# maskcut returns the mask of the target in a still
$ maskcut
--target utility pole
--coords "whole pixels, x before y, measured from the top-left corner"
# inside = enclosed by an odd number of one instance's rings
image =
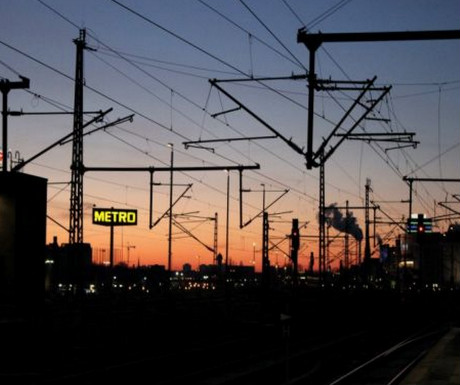
[[[171,161],[170,180],[169,215],[169,220],[168,243],[168,269],[169,275],[171,272],[172,249],[172,228],[173,196],[173,175],[174,171],[173,167],[174,159],[174,148],[172,142],[167,145],[171,148]]]
[[[291,258],[293,265],[293,283],[294,287],[297,287],[298,281],[298,252],[300,244],[299,224],[297,218],[292,219],[291,240]]]
[[[322,283],[325,262],[326,250],[326,241],[325,237],[326,233],[325,212],[325,166],[323,160],[322,162],[323,156],[321,153],[321,160],[319,169],[319,234],[319,255],[318,259],[319,261],[319,265],[318,270],[320,283],[321,281]]]
[[[88,48],[86,44],[86,30],[81,28],[79,38],[74,40],[76,47],[76,60],[75,83],[74,106],[73,137],[72,141],[73,145],[72,150],[71,177],[70,212],[69,237],[69,244],[76,244],[83,243],[83,145],[83,91],[84,85],[83,64],[84,50]]]
[[[10,80],[4,79],[0,80],[0,91],[2,94],[2,153],[2,172],[6,173],[8,171],[7,167],[8,149],[8,117],[9,113],[8,108],[8,94],[10,90],[15,89],[28,89],[30,85],[30,80],[27,78],[20,75],[21,81],[13,82],[8,81]]]
[[[136,247],[135,245],[131,245],[129,244],[126,246],[127,250],[127,265],[129,268],[130,253],[130,249],[135,249]]]
[[[348,269],[349,267],[349,225],[348,221],[349,215],[349,210],[348,208],[349,204],[348,200],[346,200],[345,229],[345,236],[344,241],[345,245],[344,254],[344,261],[345,269]]]
[[[214,248],[213,263],[216,264],[217,264],[218,244],[218,214],[219,213],[215,212],[214,223],[214,237],[213,250]]]
[[[262,284],[264,289],[268,289],[269,285],[270,266],[269,255],[269,229],[268,214],[266,210],[265,198],[266,192],[265,188],[265,184],[261,184],[262,186],[262,192],[263,196],[262,203]]]
[[[265,210],[263,213],[263,233],[262,256],[262,285],[265,291],[269,289],[270,281],[270,269],[269,250],[268,246],[269,240],[269,227],[268,214]]]
[[[369,193],[371,190],[371,182],[369,178],[367,178],[365,188],[365,251],[364,260],[369,262],[370,258],[370,247],[369,226],[370,222],[369,215],[369,203],[370,205],[369,197]]]
[[[262,286],[265,290],[269,288],[270,269],[269,250],[269,215],[267,210],[286,194],[290,191],[288,190],[266,190],[265,184],[261,183],[262,189],[260,190],[242,189],[241,176],[240,177],[240,228],[246,227],[248,225],[255,219],[262,216]],[[242,192],[262,192],[262,210],[257,214],[243,224],[242,221]],[[266,202],[266,192],[282,192],[277,198],[267,205]]]
[[[226,204],[226,238],[225,259],[225,272],[226,288],[227,286],[227,280],[229,276],[228,272],[229,248],[229,226],[230,204],[230,170],[226,170],[227,174],[227,183]]]

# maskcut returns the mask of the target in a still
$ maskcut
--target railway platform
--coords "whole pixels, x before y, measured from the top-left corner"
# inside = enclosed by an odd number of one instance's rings
[[[460,327],[453,327],[435,344],[410,372],[400,384],[403,385],[460,385]]]

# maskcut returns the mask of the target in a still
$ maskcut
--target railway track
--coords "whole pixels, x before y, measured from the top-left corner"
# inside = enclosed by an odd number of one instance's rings
[[[24,335],[19,328],[8,340],[17,353],[0,366],[0,384],[93,384],[111,381],[125,381],[133,384],[149,382],[158,385],[169,385],[189,383],[210,385],[257,384],[264,382],[272,384],[313,384],[317,385],[344,384],[369,384],[369,378],[376,378],[378,384],[395,384],[403,369],[423,354],[423,344],[425,349],[439,336],[439,332],[425,330],[426,338],[416,336],[408,337],[415,329],[437,324],[425,316],[432,309],[395,302],[379,295],[355,298],[348,295],[334,293],[330,296],[316,295],[295,299],[281,297],[264,305],[259,299],[245,295],[240,298],[178,298],[158,301],[138,302],[129,301],[114,306],[96,301],[82,308],[58,306],[46,321],[46,327],[27,331],[29,335]],[[394,379],[384,380],[377,373],[392,373]],[[26,346],[28,351],[21,357]],[[280,317],[285,312],[290,316]]]
[[[364,362],[350,371],[342,375],[327,385],[340,385],[353,384],[358,385],[365,384],[370,385],[374,384],[385,385],[397,385],[409,372],[425,355],[429,350],[448,330],[447,328],[438,328],[431,331],[418,333],[417,335],[411,336],[401,341]]]

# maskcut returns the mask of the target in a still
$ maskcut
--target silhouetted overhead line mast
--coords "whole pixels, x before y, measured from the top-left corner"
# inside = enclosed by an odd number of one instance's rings
[[[287,77],[258,78],[242,79],[228,79],[224,80],[210,79],[209,82],[221,92],[236,104],[239,108],[243,110],[268,129],[278,138],[282,140],[297,153],[304,155],[304,151],[303,148],[294,143],[291,138],[288,138],[283,135],[268,123],[256,114],[241,102],[222,87],[218,83],[232,82],[272,80],[292,80],[305,79],[306,75],[294,75]]]
[[[8,110],[8,93],[13,89],[25,89],[29,88],[30,84],[30,80],[27,78],[19,75],[21,81],[11,82],[6,79],[0,79],[0,91],[2,95],[2,152],[3,150],[2,159],[2,172],[7,172],[8,137],[8,116],[10,113]]]
[[[370,203],[374,206],[372,207],[377,207],[380,212],[387,218],[388,218],[388,221],[373,221],[377,224],[387,224],[394,225],[400,228],[400,230],[405,231],[403,232],[407,231],[405,226],[406,222],[402,221],[403,220],[399,221],[394,220],[391,216],[382,209],[380,205],[375,205],[375,204],[371,199]],[[409,201],[399,201],[402,203],[406,203]],[[374,217],[375,219],[375,215],[374,213]]]
[[[280,190],[266,190],[264,184],[262,190],[243,189],[240,183],[240,193],[247,192],[263,192],[263,202],[262,206],[263,206],[262,210],[255,215],[243,224],[242,219],[242,199],[240,199],[240,228],[243,228],[247,226],[258,217],[262,216],[264,212],[278,201],[285,195],[290,191],[288,189]],[[265,203],[265,196],[267,192],[271,192],[280,193],[277,197],[268,204]],[[277,214],[282,214],[281,212]]]
[[[76,60],[75,83],[74,108],[72,162],[71,167],[71,182],[69,240],[69,244],[83,243],[83,174],[81,171],[81,166],[83,163],[83,95],[84,83],[83,66],[84,50],[89,48],[86,43],[86,30],[81,28],[79,38],[74,40],[76,47]]]
[[[153,172],[169,172],[171,175],[171,179],[170,186],[172,186],[172,174],[178,171],[182,172],[201,171],[227,171],[228,173],[227,181],[229,181],[229,172],[232,170],[238,170],[241,178],[243,170],[260,169],[260,164],[248,165],[214,166],[173,166],[171,161],[171,167],[156,167],[152,166],[148,167],[87,167],[82,164],[80,166],[80,171],[82,174],[89,171],[94,172],[150,172],[150,215],[149,224],[150,228],[156,225],[158,221],[152,224],[153,196],[152,188],[153,184]],[[161,220],[168,213],[170,217],[172,226],[172,207],[181,199],[191,186],[191,184],[173,204],[172,199],[172,191],[170,191],[170,204],[168,209],[159,220]],[[169,248],[168,257],[168,272],[171,272],[171,248]],[[229,182],[227,182],[227,203],[229,199]],[[168,241],[171,242],[171,230]],[[177,228],[177,220],[175,224]],[[183,228],[180,229],[185,232]]]
[[[265,188],[265,184],[261,184],[263,189],[257,190],[243,189],[242,187],[241,174],[240,176],[240,228],[244,228],[254,221],[257,218],[262,217],[262,284],[264,288],[268,288],[269,280],[270,263],[269,256],[269,232],[270,228],[269,223],[269,213],[266,211],[290,191],[288,189],[282,190],[268,190]],[[255,215],[243,224],[242,219],[242,198],[243,192],[262,192],[262,210]],[[270,203],[266,205],[266,193],[268,192],[281,193]],[[284,213],[276,213],[273,215],[279,215]]]
[[[318,165],[325,162],[331,156],[344,140],[353,135],[353,131],[355,130],[374,108],[387,94],[390,91],[391,87],[375,87],[374,84],[376,77],[372,79],[361,82],[355,82],[353,83],[361,85],[352,89],[361,91],[359,95],[336,125],[327,138],[325,139],[316,152],[312,153],[312,157],[311,160]],[[380,95],[376,98],[369,101],[368,106],[361,101],[369,91],[380,92]],[[339,129],[344,129],[342,127],[347,120],[352,120],[352,124],[342,135],[337,133]],[[352,119],[351,116],[352,112],[358,108],[363,108],[361,115],[358,119]],[[332,145],[330,145],[334,137],[339,137],[340,139]],[[332,90],[343,90],[340,86],[335,86]],[[307,162],[307,169],[308,167],[308,149],[306,154]],[[327,151],[326,149],[329,144],[330,146]],[[317,82],[322,82],[321,80],[317,80]],[[350,89],[347,86],[346,89]]]
[[[43,155],[55,147],[59,145],[63,145],[71,141],[72,141],[73,132],[69,133],[60,139],[39,152],[28,159],[19,163],[14,167],[13,166],[12,171],[17,171],[21,169],[29,163],[33,161],[39,157]],[[129,115],[129,116],[122,118],[117,119],[116,121],[107,123],[103,125],[92,129],[84,133],[83,132],[83,136],[89,135],[95,132],[100,130],[104,130],[108,128],[128,121],[132,122],[133,118],[133,115]],[[112,110],[111,108],[103,112],[99,112],[98,116],[95,117],[83,125],[83,129],[94,123],[102,120],[102,117]]]
[[[189,166],[157,167],[153,166],[141,167],[88,167],[81,164],[81,173],[92,172],[150,172],[150,219],[149,224],[150,228],[154,227],[158,221],[152,224],[153,196],[153,192],[152,188],[153,184],[153,174],[159,172],[181,172],[204,171],[238,171],[240,178],[240,193],[242,189],[242,175],[243,171],[260,169],[260,164],[248,165],[213,166]],[[189,188],[188,187],[178,199],[182,198]],[[163,214],[162,218],[169,213],[169,210]],[[174,205],[175,201],[170,207]]]
[[[371,256],[370,248],[369,235],[369,229],[370,221],[369,217],[370,195],[370,191],[372,191],[371,186],[371,179],[367,178],[365,186],[365,208],[366,206],[365,215],[365,261],[369,261],[369,260]]]
[[[83,155],[83,136],[89,134],[102,128],[106,128],[128,120],[132,121],[132,115],[117,120],[116,122],[105,125],[105,127],[97,128],[84,134],[83,130],[89,124],[84,124],[83,115],[84,65],[84,50],[96,50],[86,45],[86,29],[81,29],[78,38],[73,40],[76,46],[76,59],[75,80],[73,121],[72,144],[71,179],[70,209],[69,222],[69,244],[76,244],[83,243],[83,178],[84,174]],[[66,143],[65,139],[60,140],[45,150],[47,151],[56,145]],[[91,123],[99,120],[101,116],[91,120]],[[105,115],[108,111],[103,113],[101,111],[99,115]],[[38,157],[44,152],[37,154]]]
[[[313,98],[311,97],[314,90],[337,90],[360,91],[358,96],[335,126],[326,139],[325,138],[315,153],[312,149],[312,137],[309,129],[309,135],[307,138],[307,151],[305,154],[307,168],[319,167],[319,230],[320,245],[319,250],[319,274],[321,280],[323,274],[326,270],[326,252],[327,246],[325,241],[326,235],[326,224],[324,220],[325,208],[325,164],[327,160],[347,137],[354,131],[391,89],[390,87],[375,87],[374,84],[376,77],[363,81],[345,81],[317,80],[315,76],[312,78],[310,69],[309,80],[309,103],[308,118],[309,128],[313,126]],[[369,100],[367,105],[361,101],[368,92],[381,92],[377,98]],[[342,136],[337,135],[338,130],[343,128],[344,123],[351,120],[351,125]],[[357,119],[352,118],[352,112],[359,108],[363,109],[361,116]],[[333,139],[340,138],[333,143]],[[328,84],[327,88],[323,84]]]
[[[410,219],[412,215],[412,207],[413,201],[412,197],[413,193],[413,182],[433,182],[438,183],[436,182],[449,183],[459,183],[460,179],[456,178],[422,178],[410,177],[404,176],[402,180],[408,182],[409,186],[409,213],[408,218]]]
[[[179,202],[192,187],[192,184],[188,184],[186,188],[179,196],[175,201],[171,203],[169,207],[162,215],[158,217],[156,221],[152,223],[153,217],[153,187],[154,183],[151,179],[150,188],[150,213],[149,228],[151,229],[157,225],[162,219],[169,215],[170,215],[171,211],[175,205]],[[151,175],[152,179],[153,177],[153,172]]]
[[[319,158],[321,151],[313,152],[314,107],[314,92],[325,82],[317,80],[315,70],[315,55],[317,50],[323,43],[340,42],[364,42],[393,41],[424,40],[451,39],[460,39],[460,30],[430,31],[385,32],[349,33],[324,33],[311,34],[306,32],[305,28],[298,29],[297,40],[298,43],[303,43],[309,51],[309,60],[308,87],[309,91],[308,100],[307,135],[307,144],[306,157],[307,169],[311,169],[321,164],[314,158]]]
[[[315,78],[315,90],[320,91],[344,90],[351,91],[361,91],[358,97],[342,118],[336,125],[331,133],[316,152],[310,156],[317,166],[329,158],[346,137],[340,138],[337,143],[333,145],[326,151],[326,147],[336,135],[337,130],[342,129],[343,123],[350,117],[352,112],[357,108],[361,108],[364,110],[359,118],[353,121],[350,128],[347,130],[346,135],[351,133],[363,120],[368,118],[368,116],[373,109],[391,89],[391,87],[377,87],[374,85],[375,77],[373,79],[361,81],[320,80]],[[271,80],[298,80],[307,78],[311,75],[294,75],[287,77],[256,78],[246,79],[233,79],[221,80],[213,79],[209,80],[211,84],[235,103],[238,107],[219,113],[222,114],[242,109],[273,133],[275,138],[279,138],[289,145],[293,150],[307,159],[307,169],[308,167],[308,151],[294,143],[291,138],[286,137],[260,117],[222,87],[218,83]],[[369,100],[367,105],[361,101],[367,93],[372,91],[381,93],[377,98]],[[205,141],[197,142],[185,142],[184,145],[189,146],[194,146],[198,143],[205,143]],[[235,139],[217,139],[217,141],[244,140],[239,138]],[[262,139],[273,138],[270,136],[257,138],[257,137],[250,139]]]

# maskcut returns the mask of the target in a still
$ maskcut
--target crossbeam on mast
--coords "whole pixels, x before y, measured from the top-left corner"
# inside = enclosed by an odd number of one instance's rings
[[[183,144],[186,150],[189,146],[196,144],[211,143],[227,142],[238,141],[262,140],[260,139],[273,139],[278,137],[275,135],[270,135],[268,136],[261,136],[245,137],[231,138],[211,139],[203,140],[191,141],[183,142]]]
[[[348,42],[371,42],[394,41],[436,40],[460,39],[460,30],[438,30],[416,31],[370,32],[335,33],[319,33],[315,34],[307,33],[304,27],[298,30],[297,41],[299,43],[303,43],[307,46],[313,45],[318,47],[323,43]]]
[[[315,156],[313,149],[314,104],[314,92],[318,85],[318,81],[315,71],[315,61],[316,52],[323,43],[340,42],[367,42],[390,41],[427,40],[450,39],[460,39],[460,30],[414,31],[392,32],[375,32],[353,33],[315,33],[317,34],[307,33],[305,27],[298,30],[297,39],[297,43],[303,43],[309,51],[309,59],[308,86],[309,93],[308,98],[307,137],[306,161],[307,169],[320,166]]]
[[[169,172],[173,171],[178,172],[205,171],[226,171],[239,170],[237,171],[256,169],[260,169],[260,164],[255,164],[253,165],[242,165],[220,166],[190,166],[158,167],[153,166],[141,167],[92,167],[82,166],[82,171],[85,172],[151,172],[149,173],[158,172]]]
[[[217,83],[222,81],[215,79],[210,79],[209,82],[221,92],[251,116],[268,129],[295,151],[300,154],[304,155],[303,149],[286,137],[280,133],[274,128],[260,117],[247,107],[241,102],[224,89]]]
[[[460,179],[456,178],[421,178],[404,176],[402,180],[408,182],[409,188],[409,219],[411,218],[412,214],[412,198],[413,182],[437,182],[456,183],[460,182]]]

